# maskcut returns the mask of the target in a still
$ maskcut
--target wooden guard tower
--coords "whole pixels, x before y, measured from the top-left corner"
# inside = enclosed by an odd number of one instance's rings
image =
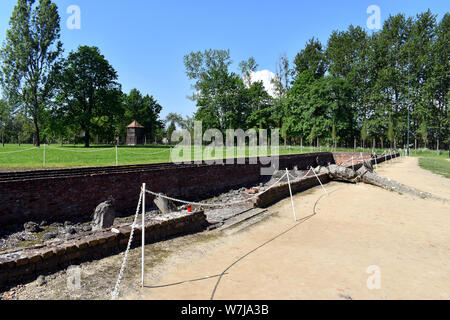
[[[133,121],[127,128],[127,133],[126,144],[130,146],[141,145],[143,145],[145,140],[144,137],[144,127],[137,122],[138,121]]]

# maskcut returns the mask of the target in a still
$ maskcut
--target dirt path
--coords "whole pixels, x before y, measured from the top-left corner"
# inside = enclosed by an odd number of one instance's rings
[[[147,269],[146,285],[159,286],[202,278],[219,274],[235,261],[257,247],[289,229],[293,229],[249,255],[232,267],[222,279],[215,294],[215,299],[444,299],[450,299],[450,206],[433,200],[418,199],[362,184],[356,185],[332,183],[326,186],[331,193],[329,197],[323,197],[317,205],[317,215],[294,227],[290,200],[286,199],[270,209],[280,212],[271,218],[237,234],[191,245],[165,259],[163,263]],[[209,299],[217,282],[217,277],[206,280],[182,283],[177,285],[157,288],[126,288],[122,298],[127,299]],[[379,173],[436,194],[448,195],[450,191],[448,182],[418,167],[414,159],[404,159],[400,162],[381,165]],[[309,216],[322,192],[320,187],[295,196],[295,207],[298,217]],[[368,290],[367,281],[374,273],[367,273],[370,266],[375,266],[380,273],[381,289]],[[414,171],[414,177],[407,176]]]
[[[430,171],[421,168],[418,164],[419,158],[410,157],[406,158],[405,157],[400,159],[394,160],[394,164],[382,164],[379,168],[378,173],[386,176],[398,182],[444,198],[450,199],[450,180],[440,175],[435,174]]]

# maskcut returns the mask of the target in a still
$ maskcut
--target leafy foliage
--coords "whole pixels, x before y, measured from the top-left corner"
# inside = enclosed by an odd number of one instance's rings
[[[41,117],[50,103],[55,89],[54,76],[58,60],[62,51],[62,44],[59,40],[60,34],[60,19],[56,5],[49,0],[40,0],[36,6],[34,0],[19,0],[13,11],[10,21],[10,28],[6,33],[6,40],[0,52],[2,65],[1,80],[4,94],[10,106],[16,109],[21,109],[22,113],[32,117],[35,129],[35,145],[40,146],[40,132],[39,128]]]

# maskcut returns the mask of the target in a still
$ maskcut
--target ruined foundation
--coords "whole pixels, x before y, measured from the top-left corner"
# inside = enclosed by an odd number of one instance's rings
[[[268,179],[260,176],[261,165],[249,164],[247,158],[247,165],[181,165],[167,164],[41,171],[0,174],[0,225],[11,223],[21,223],[32,220],[62,221],[71,217],[90,216],[97,204],[112,195],[117,199],[119,210],[135,210],[140,189],[141,183],[146,182],[148,189],[175,197],[191,201],[200,201],[230,189],[255,185]],[[131,224],[113,226],[120,232],[113,232],[111,228],[100,231],[74,235],[65,241],[53,241],[32,247],[8,250],[0,253],[0,287],[10,286],[16,283],[35,279],[39,275],[57,271],[72,265],[119,253],[126,248],[131,233]],[[174,216],[163,216],[155,217],[146,222],[145,242],[149,243],[163,240],[170,237],[203,231],[210,225],[202,209],[193,213],[181,212]],[[318,153],[314,154],[280,156],[280,168],[305,170],[312,166],[334,163],[352,167],[348,160],[352,157],[378,164],[391,159],[391,156],[379,156],[376,160],[366,153]],[[281,183],[253,200],[250,206],[265,208],[289,196],[289,187],[287,183]],[[311,173],[303,179],[290,181],[293,193],[304,191],[320,184],[316,176]],[[141,243],[141,226],[134,231],[133,246]],[[323,185],[331,180],[325,173],[318,176]],[[357,169],[363,165],[355,161],[353,168]],[[153,198],[147,194],[148,204],[152,203]]]

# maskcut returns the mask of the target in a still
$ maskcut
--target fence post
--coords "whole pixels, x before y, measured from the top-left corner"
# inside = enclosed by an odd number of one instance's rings
[[[144,287],[144,283],[145,255],[145,209],[146,189],[146,183],[143,183],[142,186],[142,213],[142,271],[141,269],[142,273],[141,283],[142,287]]]
[[[288,169],[286,167],[286,173],[288,181],[289,188],[291,200],[292,208],[294,217],[294,221],[297,221],[295,209],[294,204],[293,198],[292,191],[291,187],[289,174],[290,174]]]
[[[46,164],[46,145],[44,142],[43,160],[43,168],[45,168]]]

